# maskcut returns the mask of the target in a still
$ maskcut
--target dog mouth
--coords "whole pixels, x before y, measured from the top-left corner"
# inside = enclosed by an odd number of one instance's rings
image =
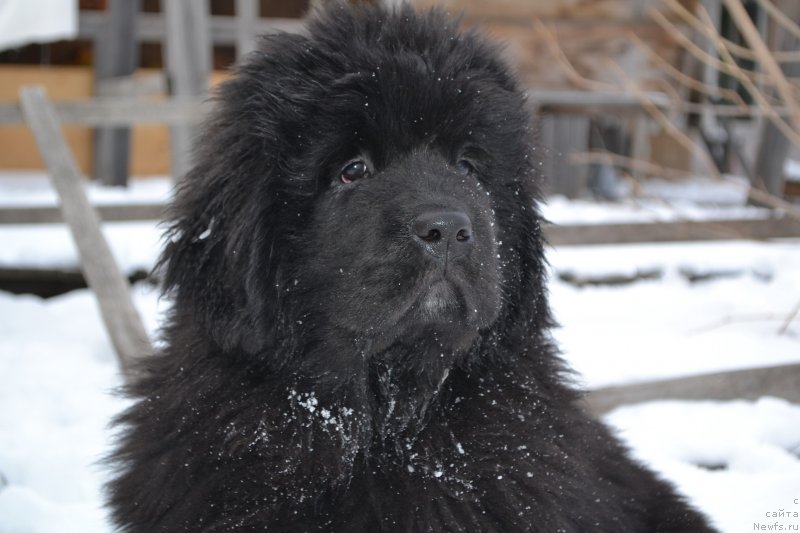
[[[466,322],[466,311],[465,295],[463,290],[458,283],[448,277],[440,277],[422,285],[409,310],[410,317],[413,321],[421,324],[440,325],[455,325]]]
[[[459,292],[452,282],[445,279],[439,279],[423,290],[418,301],[418,311],[422,318],[429,322],[435,322],[456,316],[462,311],[463,307]]]

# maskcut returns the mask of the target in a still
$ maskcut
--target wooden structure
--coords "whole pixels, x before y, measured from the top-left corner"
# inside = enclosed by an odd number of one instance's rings
[[[607,61],[612,60],[621,67],[629,78],[647,87],[663,80],[663,73],[631,35],[637,35],[645,45],[673,64],[678,60],[680,49],[667,33],[649,18],[648,9],[657,4],[659,0],[600,0],[589,2],[570,0],[559,1],[541,0],[484,2],[480,0],[416,0],[415,4],[424,7],[439,5],[452,12],[464,12],[466,25],[477,25],[506,44],[506,51],[511,63],[518,66],[522,82],[534,92],[557,92],[593,89],[602,84],[619,85],[618,76],[608,68]],[[585,106],[544,111],[537,126],[541,148],[545,152],[543,172],[548,178],[548,192],[573,198],[588,195],[590,188],[596,195],[613,196],[613,184],[606,184],[606,177],[615,182],[615,171],[611,166],[577,164],[569,159],[570,154],[587,152],[592,149],[619,150],[625,146],[613,146],[630,137],[630,149],[636,157],[648,158],[650,138],[638,104],[626,110],[635,112],[620,116],[604,105],[601,109]],[[614,102],[616,97],[606,90],[606,101],[600,93],[588,98],[603,103]],[[595,82],[592,87],[580,86],[577,77]],[[690,8],[695,4],[695,0],[682,0],[682,4]],[[688,157],[681,164],[688,165]]]
[[[262,0],[235,0],[237,16],[210,15],[208,0],[165,0],[161,2],[163,13],[137,12],[136,8],[147,0],[107,0],[107,11],[81,11],[79,18],[79,38],[93,42],[97,53],[93,68],[56,66],[43,69],[39,66],[0,65],[0,107],[16,101],[19,87],[30,84],[44,84],[53,102],[85,100],[93,96],[110,101],[138,99],[152,103],[154,115],[164,108],[160,105],[166,97],[189,99],[192,104],[207,97],[208,89],[226,78],[228,74],[222,70],[212,71],[208,52],[213,45],[238,47],[237,54],[253,49],[255,35],[286,31],[298,31],[303,22],[295,18],[261,18],[258,9],[265,9]],[[182,157],[174,174],[178,175],[186,170],[187,140],[191,135],[189,123],[181,120],[182,126],[168,118],[164,121],[135,121],[131,129],[120,123],[95,132],[87,126],[96,124],[73,124],[64,132],[80,169],[106,183],[122,183],[128,174],[142,176],[170,174],[173,159],[171,136],[176,136],[176,157]],[[42,163],[31,135],[25,127],[8,127],[14,122],[0,118],[0,169],[41,169]],[[137,70],[128,76],[130,59],[141,43],[163,43],[165,70]],[[198,22],[204,31],[194,24],[184,25],[189,17]],[[130,146],[129,162],[125,163],[125,146]],[[276,7],[289,2],[268,2]],[[184,53],[182,62],[174,59]],[[297,12],[296,7],[282,11]]]

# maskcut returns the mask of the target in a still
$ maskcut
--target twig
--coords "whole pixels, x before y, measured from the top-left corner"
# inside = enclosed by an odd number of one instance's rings
[[[582,89],[592,91],[617,91],[619,88],[611,84],[587,78],[579,73],[575,68],[560,45],[557,38],[553,33],[550,28],[537,18],[533,22],[534,29],[543,36],[545,42],[550,52],[563,69],[569,80],[576,86]]]
[[[697,31],[710,37],[708,33],[708,27],[703,24],[688,10],[677,0],[661,0],[676,14],[686,23],[693,27]],[[755,60],[759,57],[750,49],[737,44],[727,39],[722,38],[725,45],[733,54],[739,57],[750,60]],[[772,53],[778,62],[793,62],[800,61],[800,51],[776,51]],[[780,15],[786,16],[779,11]]]
[[[575,86],[584,90],[591,91],[614,92],[623,94],[626,92],[622,88],[615,85],[588,78],[579,73],[564,52],[557,39],[548,26],[537,19],[534,23],[535,28],[544,38],[549,50],[564,71],[569,81]],[[681,111],[700,113],[710,109],[717,115],[734,116],[744,115],[755,116],[780,116],[787,115],[789,111],[783,107],[779,108],[772,106],[754,106],[699,104],[679,99],[674,90],[670,92],[674,103]],[[720,94],[734,101],[743,103],[742,98],[736,92],[729,89],[719,89]],[[702,85],[706,86],[701,81],[693,80]],[[661,59],[663,66],[669,65]],[[653,53],[654,60],[658,56]],[[692,79],[687,76],[679,74],[687,78]],[[634,36],[640,42],[642,41]]]
[[[773,81],[779,94],[787,107],[791,110],[790,121],[795,131],[800,133],[800,104],[795,98],[793,89],[786,78],[779,65],[773,57],[771,52],[762,39],[757,29],[739,0],[723,0],[729,12],[752,49],[758,56],[759,61]]]
[[[660,124],[665,131],[690,153],[698,153],[712,178],[719,180],[723,179],[706,148],[694,141],[673,124],[670,120],[625,73],[617,64],[609,60],[610,65],[623,81],[626,91],[635,95],[646,112]],[[786,122],[781,119],[779,113],[766,99],[735,62],[715,31],[715,42],[720,52],[731,64],[725,63],[726,67],[737,73],[736,77],[742,81],[754,97],[758,104],[757,110],[774,122],[791,141],[800,146],[800,136],[792,130]],[[576,70],[560,46],[557,39],[545,24],[537,19],[533,24],[544,37],[551,51],[574,84],[585,89],[616,92],[622,92],[618,86],[586,78]],[[595,157],[601,162],[625,168],[642,169],[646,172],[656,171],[665,177],[683,172],[615,154],[607,155],[575,154],[573,161],[580,162],[582,158],[588,162]],[[747,193],[749,198],[785,212],[787,216],[800,220],[800,210],[792,204],[765,191],[749,186]],[[706,25],[713,29],[710,16],[703,7],[699,6]],[[738,106],[711,106],[712,110],[721,111]],[[680,101],[688,108],[695,108],[699,111],[709,106],[697,106]],[[748,106],[749,111],[754,114],[754,110]]]
[[[667,179],[681,179],[693,175],[689,172],[670,168],[644,160],[632,158],[627,156],[606,151],[594,151],[590,152],[578,152],[570,154],[569,158],[571,163],[576,164],[603,164],[631,170],[635,170],[656,176],[663,177]]]
[[[727,99],[734,102],[736,107],[745,111],[748,107],[747,105],[738,93],[734,90],[726,88],[714,87],[685,74],[676,68],[654,51],[633,32],[629,32],[629,36],[634,43],[648,55],[648,57],[658,65],[662,71],[681,84],[696,91],[707,95]]]
[[[786,318],[786,320],[778,331],[778,335],[783,335],[787,332],[789,327],[791,323],[797,316],[800,311],[800,302],[799,300],[793,309]]]
[[[742,76],[749,78],[756,79],[762,78],[764,76],[755,72],[742,69],[735,70],[728,65],[717,58],[709,54],[698,46],[689,38],[685,35],[668,19],[659,11],[651,6],[649,12],[654,21],[666,32],[684,49],[693,55],[700,61],[720,71],[735,77],[738,79]]]
[[[760,6],[771,16],[785,29],[794,35],[795,37],[800,38],[800,26],[789,18],[787,15],[782,12],[770,2],[766,0],[757,0]]]
[[[764,95],[754,84],[750,79],[742,74],[742,70],[737,64],[723,43],[719,39],[715,39],[715,44],[724,61],[735,71],[739,72],[738,78],[746,89],[753,97],[759,107],[765,111],[765,116],[794,144],[800,146],[800,135],[785,121],[778,115],[773,106],[769,103]],[[713,22],[707,10],[702,6],[697,6],[704,23],[713,28]]]
[[[742,68],[733,68],[727,63],[711,55],[694,43],[692,39],[683,34],[677,26],[654,7],[650,7],[648,12],[654,21],[675,41],[684,49],[701,62],[719,71],[732,76],[741,81],[743,76],[760,84],[770,85],[773,83],[770,77],[762,73]],[[730,42],[720,36],[712,23],[710,29],[706,28],[703,32],[708,38],[717,41],[722,41],[725,46]],[[788,78],[794,84],[800,83],[800,79],[794,78]],[[800,93],[800,87],[793,88]],[[695,18],[695,24],[700,24]],[[701,5],[697,9],[704,9]]]
[[[672,137],[690,153],[696,153],[701,159],[709,174],[717,179],[721,178],[719,171],[706,149],[696,143],[677,127],[672,122],[638,87],[627,75],[621,67],[609,59],[606,63],[614,70],[623,82],[626,89],[637,97],[645,111],[662,126],[666,133]]]
[[[729,325],[737,323],[758,322],[782,320],[784,315],[777,313],[766,313],[762,314],[738,315],[727,315],[717,322],[688,331],[688,335],[696,335],[708,332]]]
[[[768,192],[758,188],[750,186],[747,193],[749,198],[755,201],[783,211],[788,216],[795,219],[800,220],[800,209],[793,204],[782,199]]]

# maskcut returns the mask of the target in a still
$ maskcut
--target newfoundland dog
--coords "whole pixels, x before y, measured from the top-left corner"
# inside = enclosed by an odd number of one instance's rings
[[[128,390],[138,402],[120,417],[120,443],[112,459],[117,471],[108,488],[112,519],[123,532],[304,532],[513,532],[700,532],[712,529],[668,484],[634,461],[607,429],[586,414],[551,341],[536,160],[524,96],[496,46],[438,10],[419,14],[408,8],[351,7],[337,1],[312,16],[305,33],[267,36],[221,89],[196,150],[196,164],[177,193],[162,262],[166,288],[175,300],[160,353],[146,360],[142,378]]]

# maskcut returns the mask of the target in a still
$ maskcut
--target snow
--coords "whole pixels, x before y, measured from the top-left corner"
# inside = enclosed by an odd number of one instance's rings
[[[77,250],[66,227],[62,224],[31,224],[27,225],[0,225],[0,241],[4,243],[0,250],[0,267],[77,270],[79,264]],[[113,254],[123,272],[130,274],[137,271],[150,270],[155,263],[161,246],[162,227],[155,221],[117,222],[103,224],[103,231],[112,249]],[[17,172],[0,176],[0,207],[12,206],[17,207],[26,206],[37,207],[57,205],[57,196],[46,177],[40,173]],[[95,205],[131,204],[165,202],[170,198],[173,187],[171,181],[165,178],[154,178],[143,180],[133,180],[129,189],[102,187],[90,182],[86,188],[89,199]]]
[[[793,160],[791,159],[787,159],[784,166],[784,173],[787,179],[796,181],[800,181],[800,161]]]
[[[110,530],[101,505],[101,486],[107,475],[100,464],[103,456],[108,451],[111,437],[108,424],[112,417],[123,409],[126,402],[112,392],[122,384],[110,342],[103,328],[93,297],[89,291],[81,290],[46,300],[34,296],[0,293],[0,374],[6,378],[0,390],[0,482],[0,533],[44,532],[102,532]],[[151,332],[155,328],[159,309],[165,305],[146,284],[139,284],[134,291],[135,301]],[[47,327],[47,335],[40,334],[43,327]]]
[[[553,333],[583,384],[593,387],[721,370],[800,362],[800,319],[794,319],[784,333],[778,333],[800,297],[800,240],[771,242],[732,242],[610,246],[565,247],[549,251],[552,272],[551,301],[562,327]],[[102,485],[108,474],[101,462],[113,436],[108,423],[127,403],[112,393],[121,383],[113,353],[90,292],[82,290],[45,300],[27,295],[0,294],[0,375],[6,376],[0,394],[0,533],[105,532],[110,530],[102,504]],[[708,402],[662,401],[619,408],[605,417],[640,459],[672,481],[725,532],[753,531],[755,526],[782,523],[785,531],[800,527],[798,500],[800,496],[800,407],[773,397],[756,401]],[[0,266],[72,267],[77,263],[68,234],[58,226],[0,226]],[[160,229],[153,223],[105,224],[115,254],[126,270],[152,267],[160,245]],[[642,203],[614,204],[570,203],[556,199],[547,209],[547,216],[560,222],[622,221],[654,216]],[[694,216],[709,218],[743,208],[735,202],[723,202],[726,193],[714,193],[711,203],[683,203],[679,195],[654,218]],[[592,277],[645,270],[658,271],[658,278],[619,286],[574,286],[557,278],[563,272]],[[167,304],[149,284],[136,284],[134,298],[152,334]],[[169,196],[169,183],[153,181],[132,193],[102,191],[91,193],[95,202],[123,201],[130,197],[152,201]],[[5,187],[0,179],[0,204],[27,205],[50,202],[40,186]],[[726,277],[691,283],[686,273],[728,273]],[[305,408],[324,417],[324,410],[306,397]]]
[[[3,172],[0,176],[0,189],[3,193],[0,199],[0,206],[57,206],[57,195],[47,176],[41,172],[31,171],[18,171],[13,173]],[[101,205],[110,205],[122,203],[131,203],[142,204],[163,201],[171,196],[173,188],[172,181],[166,177],[151,177],[153,178],[131,180],[129,187],[104,187],[92,181],[86,181],[86,191],[91,203]]]
[[[553,269],[589,275],[654,270],[662,272],[661,278],[619,287],[578,288],[565,283],[552,283],[551,301],[563,327],[555,331],[555,337],[588,386],[597,387],[622,382],[632,382],[729,369],[773,365],[800,361],[799,326],[780,336],[777,332],[800,298],[800,244],[796,241],[766,243],[734,241],[730,242],[582,247],[564,247],[551,251],[549,258]],[[710,281],[691,283],[680,273],[689,270],[699,272],[732,272],[738,274]],[[620,339],[624,339],[625,359],[618,364],[598,364],[598,354],[613,354],[619,351]]]
[[[766,217],[768,210],[746,205],[748,184],[746,180],[731,176],[726,176],[720,180],[700,177],[681,181],[661,179],[650,179],[640,185],[637,196],[604,203],[592,200],[570,199],[559,196],[549,198],[542,211],[546,219],[556,224],[627,223],[659,222],[689,220],[713,220]]]

